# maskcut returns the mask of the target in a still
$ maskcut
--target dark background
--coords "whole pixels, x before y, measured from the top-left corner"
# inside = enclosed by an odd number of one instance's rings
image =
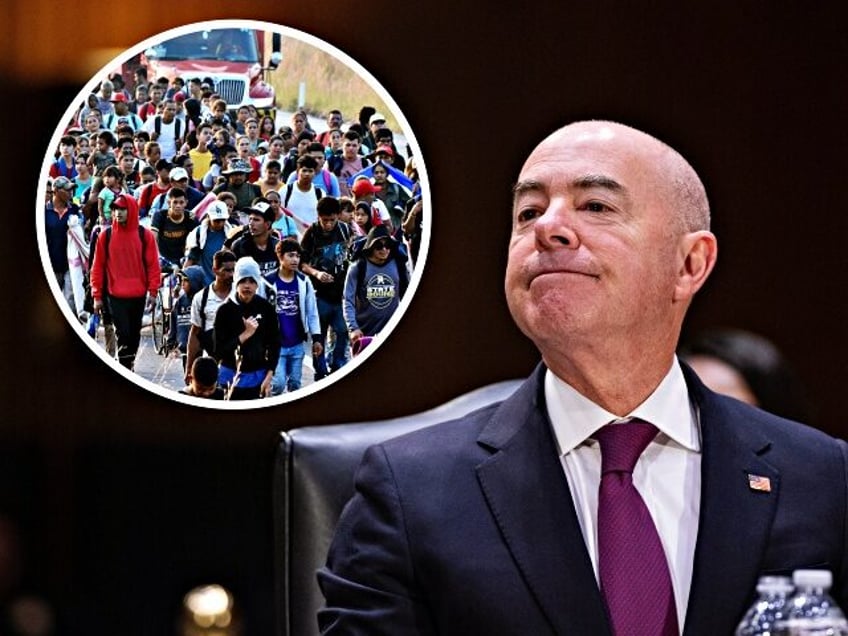
[[[185,406],[144,391],[107,368],[68,328],[47,286],[37,253],[33,212],[37,174],[53,130],[83,82],[40,82],[8,66],[2,79],[3,137],[5,307],[1,332],[4,363],[0,433],[0,511],[22,529],[25,561],[23,586],[52,600],[69,634],[169,634],[182,595],[195,584],[218,581],[234,591],[250,634],[268,634],[272,625],[271,464],[279,431],[295,427],[388,417],[423,410],[481,384],[528,374],[537,360],[534,349],[513,327],[503,300],[502,281],[509,227],[510,187],[530,149],[555,127],[580,118],[611,118],[648,131],[678,149],[699,171],[710,195],[720,250],[718,267],[692,307],[686,333],[714,326],[741,326],[774,340],[800,372],[818,409],[814,424],[838,436],[847,433],[841,400],[846,373],[846,186],[845,74],[848,40],[835,12],[799,3],[740,3],[683,9],[657,3],[561,3],[544,9],[524,2],[505,9],[477,3],[460,6],[379,2],[287,6],[260,1],[241,11],[204,9],[202,1],[121,16],[124,48],[171,26],[202,19],[241,17],[268,20],[304,30],[335,45],[371,71],[399,104],[417,136],[429,174],[434,212],[432,246],[418,295],[391,339],[361,368],[325,390],[291,404],[246,412],[219,412]],[[82,42],[104,7],[92,3],[90,19],[74,14],[70,33],[56,33],[56,55],[72,66],[76,42]]]

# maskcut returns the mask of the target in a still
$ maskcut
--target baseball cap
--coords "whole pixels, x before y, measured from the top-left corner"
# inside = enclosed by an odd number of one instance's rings
[[[125,103],[127,102],[127,98],[125,94],[121,92],[117,92],[119,93],[114,93],[110,101],[113,102],[121,102]]]
[[[252,168],[249,163],[241,159],[235,159],[231,160],[227,169],[222,171],[221,174],[226,175],[238,173],[243,173],[248,174],[252,172]]]
[[[276,218],[276,212],[269,204],[263,201],[259,201],[247,208],[247,213],[255,213],[261,215],[265,221],[273,222]]]
[[[54,190],[57,189],[73,190],[76,186],[67,177],[61,176],[53,180],[53,186]]]
[[[212,221],[219,220],[227,220],[229,217],[229,210],[226,204],[222,201],[214,201],[209,206],[205,215]]]
[[[376,186],[367,179],[359,179],[351,186],[351,191],[357,198],[368,194],[372,194],[382,190],[381,186]]]
[[[114,208],[128,209],[129,206],[127,200],[129,195],[122,193],[115,197],[112,203],[111,207]]]
[[[181,167],[175,167],[170,171],[169,176],[170,180],[179,181],[184,179],[188,179],[189,175],[185,169]]]
[[[386,117],[382,113],[376,112],[369,118],[369,125],[379,121],[385,122],[386,121]]]

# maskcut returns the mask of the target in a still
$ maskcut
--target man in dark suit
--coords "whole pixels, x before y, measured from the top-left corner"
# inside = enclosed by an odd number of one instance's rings
[[[541,351],[543,363],[511,398],[458,420],[422,430],[369,449],[357,474],[356,493],[343,514],[319,581],[327,601],[318,621],[327,634],[504,634],[531,635],[730,634],[752,599],[757,578],[761,573],[786,573],[805,566],[831,569],[837,602],[848,603],[848,483],[848,447],[841,441],[710,392],[674,355],[685,311],[715,265],[717,249],[704,188],[692,167],[673,149],[640,131],[612,122],[578,122],[554,132],[529,155],[514,189],[513,226],[505,288],[514,321]],[[611,439],[637,430],[650,432],[628,468],[619,467]],[[624,506],[637,512],[611,521]]]

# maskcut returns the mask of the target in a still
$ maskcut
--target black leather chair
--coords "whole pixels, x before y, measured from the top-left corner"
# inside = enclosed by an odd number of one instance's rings
[[[315,573],[324,563],[335,525],[344,505],[353,493],[353,478],[365,449],[371,445],[413,430],[458,417],[485,405],[502,400],[513,392],[522,381],[512,380],[488,385],[465,394],[431,410],[414,415],[381,421],[301,428],[282,433],[274,470],[274,514],[276,586],[278,633],[284,636],[305,636],[318,633],[316,613],[323,604],[323,597],[317,584]]]

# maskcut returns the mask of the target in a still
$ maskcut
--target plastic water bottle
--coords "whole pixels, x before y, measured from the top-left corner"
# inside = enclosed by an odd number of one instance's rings
[[[740,622],[735,632],[735,636],[773,636],[778,622],[784,619],[787,606],[787,601],[793,589],[792,580],[787,576],[762,576],[758,581],[756,589],[759,596]]]
[[[91,337],[96,338],[97,330],[99,326],[100,322],[100,316],[98,313],[92,312],[89,317],[87,328],[88,333]]]
[[[777,634],[781,636],[848,636],[848,620],[828,592],[832,584],[832,573],[827,570],[798,570],[792,575],[796,590],[789,600],[785,619],[779,622]]]

